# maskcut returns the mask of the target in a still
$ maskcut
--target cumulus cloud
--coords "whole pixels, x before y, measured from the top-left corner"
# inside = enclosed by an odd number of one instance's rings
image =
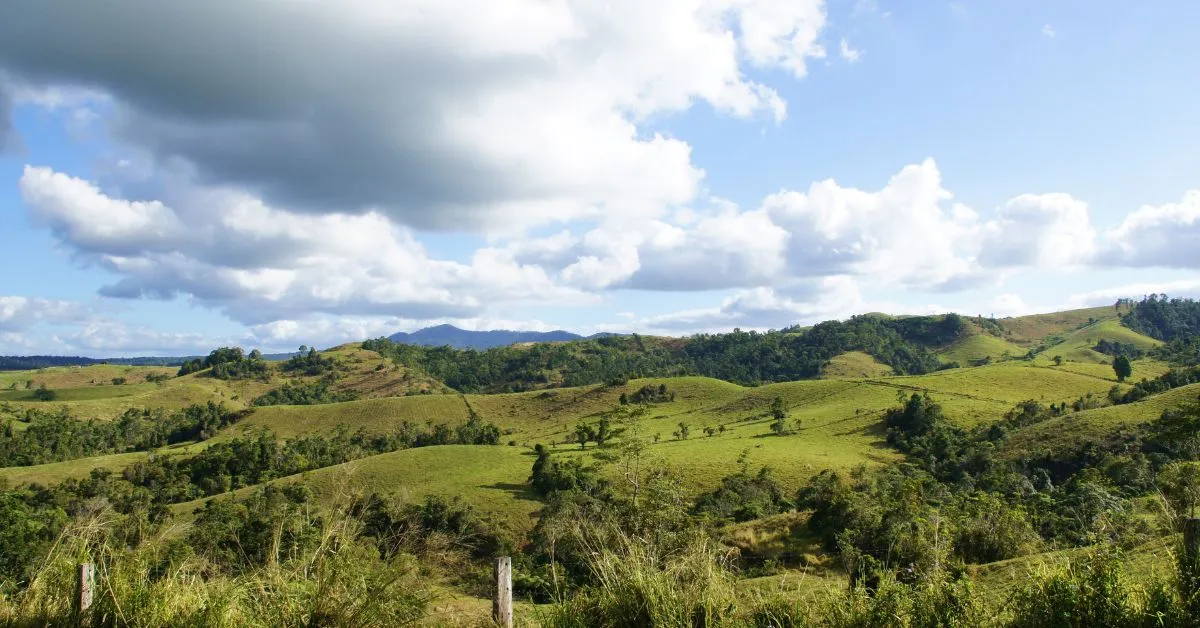
[[[749,329],[781,328],[789,325],[811,323],[829,319],[846,317],[861,310],[865,303],[854,279],[846,276],[834,276],[818,280],[806,281],[786,291],[763,287],[739,291],[723,300],[718,307],[693,309],[637,319],[617,325],[608,326],[604,330],[621,331],[633,329],[669,335],[686,334],[739,327]]]
[[[24,331],[38,324],[62,324],[76,322],[83,319],[86,311],[82,304],[73,301],[31,298],[20,296],[0,296],[0,332],[15,333]]]
[[[980,261],[985,266],[996,268],[1031,266],[1062,267],[1079,265],[1091,261],[1096,249],[1096,234],[1091,225],[1087,204],[1064,193],[1039,194],[1024,194],[1010,200],[998,210],[998,218],[986,224]]]
[[[299,310],[340,314],[399,314],[415,318],[466,317],[481,314],[485,303],[584,299],[582,293],[555,285],[539,266],[518,264],[506,250],[480,249],[469,264],[431,259],[410,231],[395,225],[378,213],[305,215],[273,208],[248,195],[224,189],[187,189],[175,194],[177,203],[126,200],[109,196],[91,183],[43,168],[27,167],[19,187],[35,219],[42,221],[85,262],[116,273],[121,279],[101,289],[103,296],[165,298],[186,295],[243,323],[254,324],[290,318]]]
[[[1110,265],[1137,267],[1155,266],[1177,268],[1200,268],[1200,208],[1200,190],[1189,190],[1180,202],[1154,206],[1144,206],[1128,215],[1118,227],[1105,232],[1106,246],[1101,255],[1101,261]]]
[[[877,193],[842,187],[832,179],[813,184],[806,193],[785,190],[767,197],[762,206],[774,222],[790,234],[787,250],[788,270],[796,276],[816,277],[840,274],[868,275],[878,281],[929,289],[956,287],[974,282],[979,270],[973,260],[973,247],[979,228],[978,214],[963,205],[945,205],[953,196],[942,187],[940,172],[932,158],[921,163],[905,167]]]
[[[176,332],[165,332],[142,326],[132,326],[120,321],[109,319],[90,320],[66,333],[53,335],[50,342],[68,351],[104,356],[164,354],[168,355],[205,354],[215,346],[236,344],[237,338],[220,338],[198,333]]]
[[[774,89],[746,78],[745,65],[805,76],[808,60],[825,56],[819,39],[826,20],[823,0],[686,0],[594,2],[526,0],[489,3],[435,0],[395,3],[372,0],[288,3],[221,0],[181,7],[150,0],[122,0],[102,6],[58,0],[20,1],[8,7],[0,29],[0,68],[33,86],[86,86],[111,97],[116,118],[110,125],[117,139],[151,153],[159,161],[182,161],[203,184],[233,185],[293,211],[377,212],[409,225],[447,228],[517,222],[534,223],[596,212],[637,214],[690,200],[703,173],[691,163],[688,144],[638,127],[652,116],[684,110],[701,101],[733,116],[784,118],[787,106]]]
[[[1168,282],[1150,282],[1131,284],[1085,292],[1072,294],[1068,299],[1068,307],[1091,307],[1115,304],[1118,299],[1127,298],[1138,299],[1151,294],[1166,294],[1171,297],[1200,298],[1200,279],[1185,279]]]

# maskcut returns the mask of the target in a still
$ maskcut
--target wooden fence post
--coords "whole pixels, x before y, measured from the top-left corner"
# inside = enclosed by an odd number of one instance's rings
[[[495,588],[493,600],[493,619],[495,623],[503,628],[512,628],[513,624],[512,599],[512,592],[511,557],[500,557],[496,559],[494,574]]]
[[[93,603],[94,596],[95,574],[95,567],[93,563],[81,563],[78,567],[78,584],[75,606],[81,617],[89,610]]]
[[[1193,555],[1200,554],[1200,518],[1190,518],[1185,520],[1184,531],[1184,541],[1186,550]]]

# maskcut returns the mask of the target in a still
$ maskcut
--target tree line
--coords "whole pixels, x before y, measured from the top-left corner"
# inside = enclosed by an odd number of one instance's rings
[[[515,348],[503,347],[482,351],[400,344],[384,338],[364,341],[363,348],[376,351],[404,366],[420,370],[462,392],[510,392],[558,385],[573,386],[619,381],[637,377],[663,377],[701,375],[747,385],[818,377],[829,360],[846,351],[864,351],[890,366],[900,374],[922,374],[950,366],[940,362],[931,349],[947,344],[966,331],[966,322],[959,316],[893,318],[865,315],[842,321],[826,321],[806,330],[791,329],[764,332],[736,330],[725,334],[702,334],[681,340],[644,338],[635,334]]]

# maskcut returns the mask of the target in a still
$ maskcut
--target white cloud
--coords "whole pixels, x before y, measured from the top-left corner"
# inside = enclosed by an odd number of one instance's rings
[[[100,290],[104,296],[170,298],[183,293],[248,325],[289,318],[299,311],[338,314],[399,314],[417,318],[477,315],[487,304],[513,302],[587,302],[588,297],[579,291],[557,286],[540,266],[517,263],[506,250],[480,249],[469,264],[431,259],[409,230],[393,226],[387,218],[377,213],[305,215],[272,208],[245,194],[221,189],[188,188],[174,191],[175,203],[130,201],[108,196],[90,183],[45,169],[27,167],[19,187],[36,220],[47,221],[60,240],[76,250],[82,260],[120,275],[119,281]]]
[[[854,63],[858,61],[864,53],[861,50],[852,48],[847,39],[844,37],[840,39],[839,48],[839,53],[842,59],[850,63]]]
[[[1069,295],[1067,306],[1076,308],[1101,306],[1114,304],[1118,299],[1127,298],[1138,300],[1150,294],[1166,294],[1172,297],[1181,297],[1200,298],[1200,279],[1186,279],[1168,282],[1150,282],[1131,284]]]
[[[1042,36],[1046,38],[1052,38],[1056,37],[1056,31],[1050,24],[1046,24],[1042,27],[1041,32]]]
[[[216,346],[237,344],[237,338],[218,338],[201,333],[165,332],[141,326],[132,326],[120,321],[109,319],[97,319],[85,323],[67,333],[51,336],[51,343],[60,347],[62,351],[83,353],[94,356],[113,357],[124,355],[182,355],[205,354]]]
[[[1105,233],[1105,246],[1100,259],[1110,265],[1137,267],[1153,266],[1179,268],[1200,268],[1200,208],[1200,189],[1187,191],[1180,202],[1154,206],[1144,206],[1128,215],[1119,226]]]
[[[14,333],[22,332],[38,324],[63,324],[76,322],[84,318],[86,311],[82,304],[72,301],[22,297],[24,296],[0,296],[0,332]]]
[[[739,291],[724,300],[719,307],[695,309],[636,319],[626,323],[608,326],[603,330],[612,331],[640,330],[650,333],[678,335],[736,328],[753,329],[781,328],[795,324],[804,324],[845,317],[862,310],[865,305],[856,282],[851,277],[833,276],[821,280],[807,281],[786,292],[764,287]]]
[[[571,0],[509,0],[502,2],[349,0],[337,3],[216,0],[183,9],[145,0],[123,0],[103,6],[46,0],[12,6],[0,26],[0,68],[53,107],[72,93],[99,94],[111,102],[109,127],[120,144],[142,150],[161,163],[184,163],[204,186],[234,187],[295,212],[379,213],[405,225],[445,228],[511,228],[580,216],[652,214],[691,200],[704,173],[691,163],[690,146],[642,125],[703,101],[728,116],[785,118],[787,105],[773,88],[747,78],[747,66],[805,76],[809,60],[826,55],[819,40],[826,21],[824,0],[620,0],[600,4]],[[118,53],[96,57],[97,42],[121,41]]]
[[[799,277],[817,277],[837,274],[870,275],[875,281],[925,289],[945,289],[976,281],[980,270],[971,258],[979,229],[977,213],[960,205],[944,206],[953,196],[941,186],[941,174],[931,158],[922,163],[905,167],[876,193],[841,186],[832,180],[814,183],[806,193],[785,190],[767,197],[762,205],[774,222],[790,234],[787,256],[789,273]]]
[[[998,210],[998,218],[985,226],[980,262],[987,267],[1004,268],[1025,266],[1062,267],[1074,266],[1091,262],[1096,250],[1096,234],[1091,225],[1087,204],[1065,193],[1024,194],[1010,200]]]

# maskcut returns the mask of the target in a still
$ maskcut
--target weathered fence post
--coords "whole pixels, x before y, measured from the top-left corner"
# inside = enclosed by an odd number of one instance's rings
[[[1200,595],[1196,595],[1200,588],[1200,518],[1191,517],[1183,521],[1183,542],[1182,555],[1179,559],[1178,567],[1179,571],[1180,585],[1185,598],[1184,602],[1188,613],[1192,617],[1200,617]]]
[[[1185,548],[1189,555],[1193,557],[1200,556],[1200,518],[1190,518],[1185,520],[1184,531],[1184,538]]]
[[[93,603],[95,579],[95,567],[93,563],[81,563],[78,567],[77,595],[75,601],[75,607],[81,620],[82,620],[85,613],[89,610]]]
[[[493,600],[493,619],[495,623],[503,628],[509,628],[513,627],[511,557],[500,557],[496,559],[494,574],[495,588]]]
[[[1189,518],[1184,521],[1184,535],[1183,533],[1185,563],[1190,568],[1198,571],[1198,573],[1188,574],[1200,582],[1200,546],[1200,518]]]

